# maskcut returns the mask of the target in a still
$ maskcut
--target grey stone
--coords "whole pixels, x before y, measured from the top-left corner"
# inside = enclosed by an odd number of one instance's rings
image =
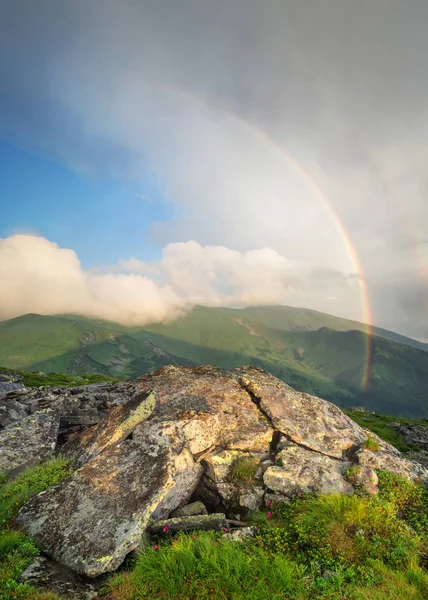
[[[37,587],[38,591],[58,593],[63,600],[91,600],[98,597],[98,589],[106,583],[100,579],[97,583],[93,583],[88,579],[78,575],[69,569],[43,556],[39,556],[34,559],[33,563],[26,568],[20,577],[20,581]]]
[[[175,455],[170,449],[150,444],[142,445],[130,440],[125,440],[120,444],[109,447],[74,473],[66,480],[33,498],[21,510],[15,523],[24,528],[46,554],[77,572],[93,577],[117,568],[128,553],[137,547],[151,517],[156,513],[161,517],[166,516],[174,509],[187,501],[196,486],[202,470],[187,450]]]
[[[200,501],[197,501],[179,508],[175,510],[171,513],[171,517],[182,517],[202,515],[207,515],[208,512],[204,504]]]
[[[48,409],[40,411],[6,427],[0,431],[0,471],[12,476],[29,467],[38,464],[52,456],[55,449],[59,426],[59,411]]]
[[[5,398],[0,400],[0,428],[3,428],[13,423],[20,421],[28,416],[29,412],[25,406],[13,399],[8,399],[6,395]]]
[[[221,536],[228,541],[242,542],[247,540],[255,536],[258,530],[258,528],[254,526],[248,526],[226,532]]]
[[[158,534],[163,533],[164,528],[167,527],[167,531],[174,533],[181,531],[204,530],[220,530],[222,527],[227,528],[227,523],[225,514],[219,513],[214,513],[209,515],[200,515],[172,518],[153,522],[149,524],[149,529],[152,534]]]
[[[353,488],[344,478],[342,474],[346,463],[341,461],[290,443],[277,457],[282,462],[281,466],[273,466],[268,468],[264,475],[264,483],[269,490],[290,496],[305,492],[316,492],[324,494],[333,494],[340,493],[349,494],[353,492]]]

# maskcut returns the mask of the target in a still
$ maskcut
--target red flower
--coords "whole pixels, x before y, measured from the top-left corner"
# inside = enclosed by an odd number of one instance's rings
[[[267,500],[265,503],[266,508],[267,507],[271,505],[272,503],[272,501],[271,500]]]
[[[272,512],[270,511],[268,511],[267,516],[269,520],[272,516]]]
[[[165,533],[172,527],[168,524],[164,526],[162,530]]]
[[[157,545],[153,546],[154,551],[155,550],[158,550],[159,549],[159,545],[155,544]]]

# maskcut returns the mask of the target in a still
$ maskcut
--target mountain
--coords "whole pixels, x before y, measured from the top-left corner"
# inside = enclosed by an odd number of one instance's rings
[[[95,373],[119,377],[135,377],[168,364],[187,365],[211,364],[222,368],[249,365],[262,367],[297,389],[328,399],[342,407],[362,405],[377,412],[412,417],[428,417],[428,345],[381,329],[374,329],[375,335],[368,337],[363,324],[306,309],[275,306],[239,309],[197,307],[183,317],[171,322],[140,327],[127,327],[114,323],[73,315],[56,316],[26,315],[0,323],[0,365],[10,368],[74,374]]]

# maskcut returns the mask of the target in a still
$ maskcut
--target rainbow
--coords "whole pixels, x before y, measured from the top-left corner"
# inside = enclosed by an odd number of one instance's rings
[[[207,101],[196,94],[171,84],[156,82],[151,85],[170,94],[176,94],[199,104],[207,105],[237,122],[242,127],[265,142],[268,146],[279,154],[295,172],[300,176],[307,186],[321,202],[329,214],[346,250],[353,268],[358,277],[361,293],[364,323],[366,327],[366,356],[362,382],[362,390],[366,392],[369,384],[372,360],[372,321],[368,288],[362,270],[358,255],[347,232],[341,222],[337,213],[319,186],[308,171],[280,144],[266,132],[263,128],[251,121],[243,118],[230,110]]]

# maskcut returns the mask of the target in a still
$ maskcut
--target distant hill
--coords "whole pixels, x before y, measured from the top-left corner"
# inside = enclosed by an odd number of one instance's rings
[[[376,327],[369,341],[363,324],[342,319],[307,309],[275,306],[239,309],[197,307],[183,317],[165,324],[155,324],[142,327],[125,327],[119,324],[72,315],[56,316],[26,315],[0,323],[0,365],[10,368],[79,375],[86,373],[99,373],[106,376],[135,377],[168,364],[186,365],[209,364],[225,368],[250,364],[264,368],[296,388],[328,399],[343,407],[362,405],[379,412],[412,417],[428,417],[428,345]],[[368,340],[372,348],[367,389],[361,388],[366,368]]]

